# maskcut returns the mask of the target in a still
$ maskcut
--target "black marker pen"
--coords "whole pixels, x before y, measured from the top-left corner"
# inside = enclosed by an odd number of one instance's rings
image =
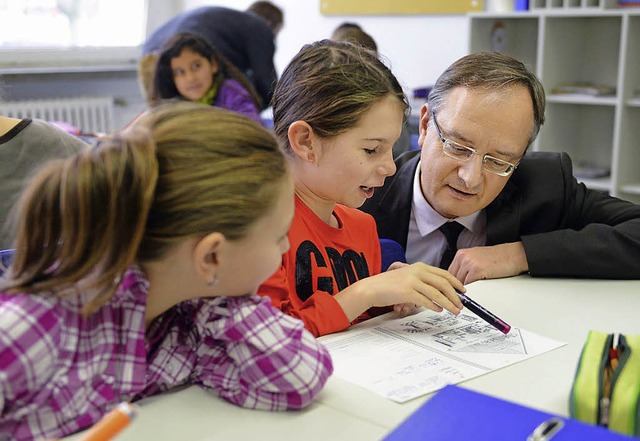
[[[511,328],[511,326],[464,294],[458,291],[456,291],[464,307],[468,308],[469,310],[473,312],[488,323],[500,331],[504,334],[508,334]]]

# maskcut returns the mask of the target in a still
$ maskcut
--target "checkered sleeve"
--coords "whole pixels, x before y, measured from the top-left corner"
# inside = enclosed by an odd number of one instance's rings
[[[0,295],[0,416],[11,410],[14,418],[25,417],[30,411],[30,396],[41,389],[49,382],[59,350],[61,330],[58,316],[44,301],[40,301],[20,295],[12,296]]]
[[[288,316],[271,306],[269,299],[256,296],[218,298],[199,313],[207,314],[206,325],[201,330],[202,340],[198,352],[199,358],[196,381],[215,391],[223,398],[242,407],[272,410],[298,409],[307,406],[321,390],[333,370],[332,361],[326,348],[305,329],[303,322]]]

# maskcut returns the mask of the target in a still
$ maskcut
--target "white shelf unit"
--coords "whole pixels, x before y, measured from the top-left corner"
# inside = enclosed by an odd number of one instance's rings
[[[477,13],[469,14],[470,26],[469,52],[493,51],[492,32],[496,26],[504,28],[506,37],[502,42],[502,51],[518,58],[539,76],[547,94],[546,121],[532,149],[540,151],[565,151],[570,154],[576,168],[587,166],[592,170],[610,170],[608,177],[580,178],[587,186],[640,204],[640,8],[614,8],[615,2],[608,0],[533,0],[530,11],[500,14]],[[602,96],[554,94],[553,89],[561,84],[584,82],[615,88],[615,94]]]

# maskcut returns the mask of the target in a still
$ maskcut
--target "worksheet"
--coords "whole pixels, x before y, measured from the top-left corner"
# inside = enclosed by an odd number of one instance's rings
[[[455,384],[560,347],[566,344],[514,327],[505,335],[469,311],[465,311],[456,316],[446,311],[437,313],[427,309],[417,314],[400,319],[388,320],[372,327],[357,327],[341,333],[324,336],[320,340],[328,349],[333,359],[335,376],[357,384],[389,399],[402,403],[422,395],[434,392],[448,384]]]

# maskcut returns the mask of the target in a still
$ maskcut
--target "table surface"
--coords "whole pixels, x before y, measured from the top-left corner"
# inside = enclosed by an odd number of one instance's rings
[[[464,387],[544,411],[568,416],[568,398],[580,353],[590,329],[611,333],[640,334],[640,281],[585,280],[571,279],[537,279],[525,275],[512,278],[480,281],[467,286],[467,294],[513,326],[568,343],[562,347],[461,383]],[[117,439],[121,441],[146,439],[163,440],[185,439],[192,440],[279,440],[294,439],[303,434],[306,440],[380,440],[429,399],[430,394],[401,404],[388,400],[354,384],[332,377],[314,403],[304,410],[276,413],[242,409],[225,402],[211,393],[194,386],[142,400],[138,417]],[[386,315],[357,326],[371,326],[381,320],[389,319]],[[78,440],[78,434],[67,439]]]

